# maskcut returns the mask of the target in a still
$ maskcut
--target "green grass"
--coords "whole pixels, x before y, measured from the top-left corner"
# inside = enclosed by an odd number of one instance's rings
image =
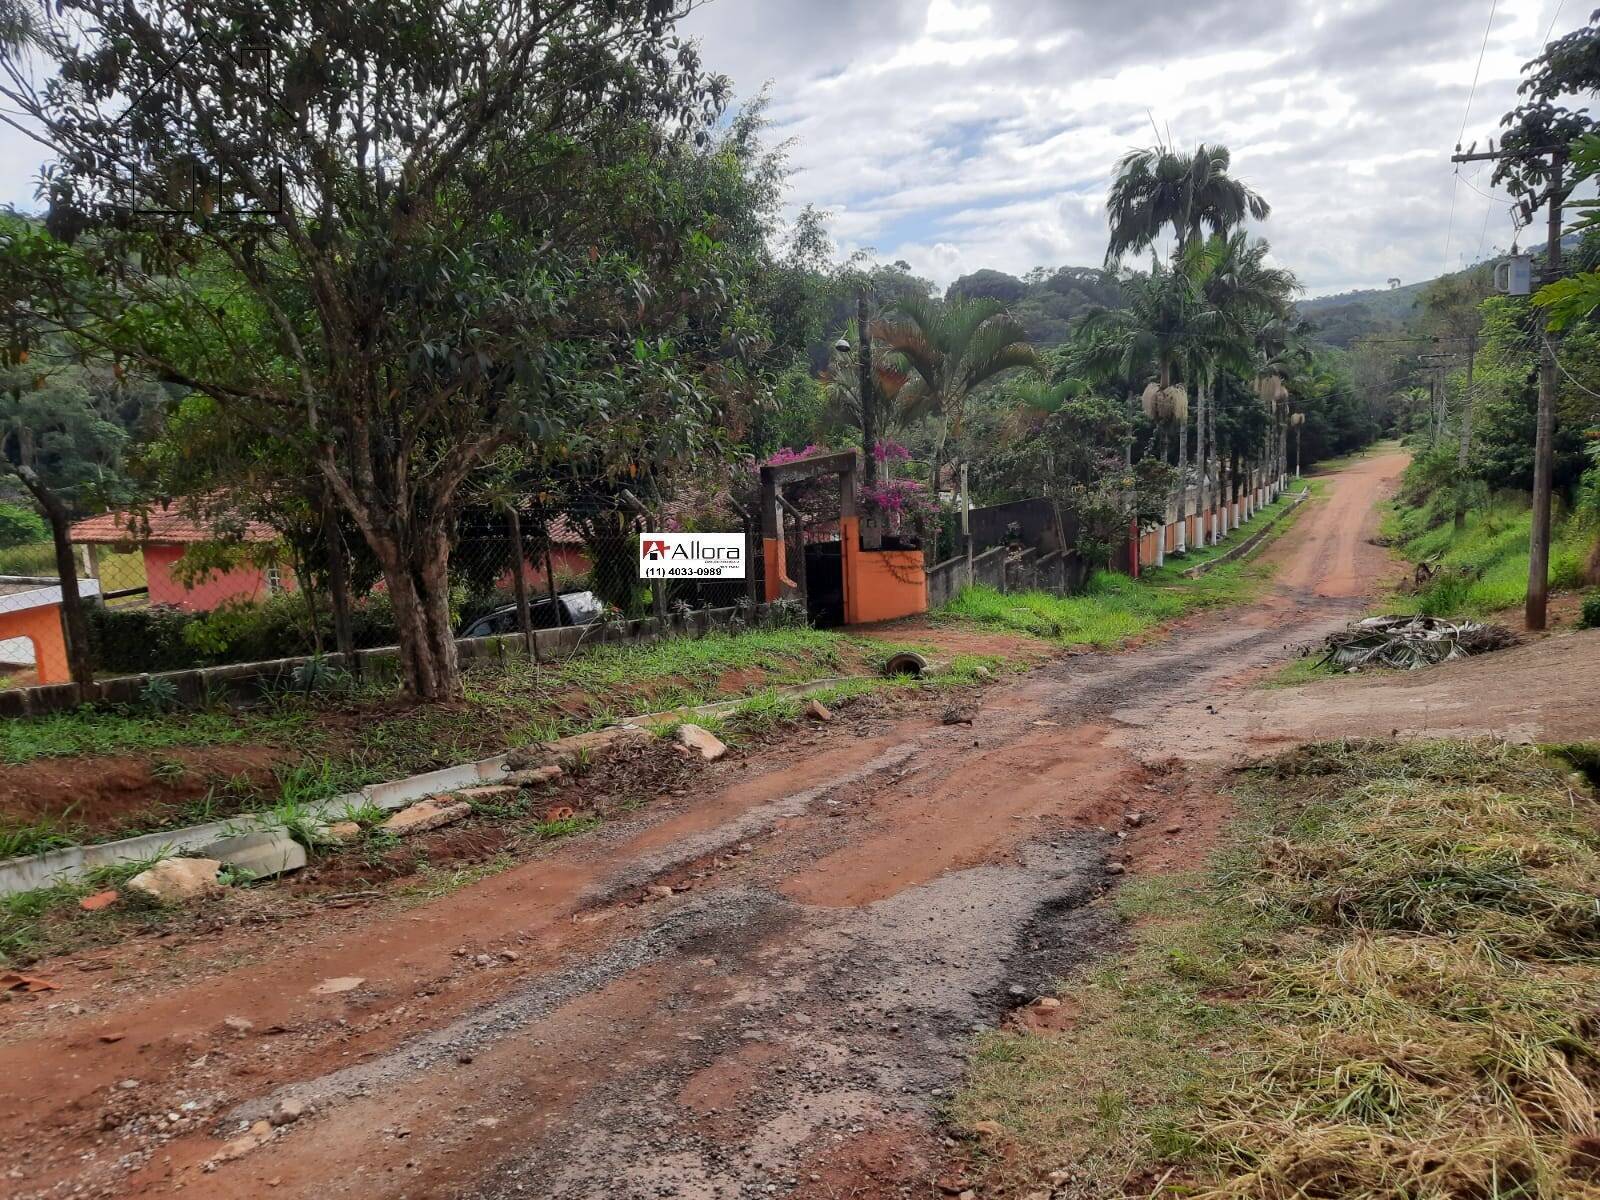
[[[1295,659],[1260,682],[1263,687],[1284,687],[1297,686],[1337,676],[1344,673],[1341,669],[1323,661],[1321,653],[1314,652]]]
[[[1107,571],[1095,572],[1081,593],[1065,596],[1039,591],[1005,594],[983,585],[965,589],[943,610],[940,615],[1019,631],[1067,645],[1113,647],[1197,609],[1235,601],[1244,597],[1249,578],[1238,565],[1230,562],[1195,580],[1187,580],[1170,568],[1149,572],[1140,580]]]
[[[307,805],[374,783],[600,727],[635,713],[690,706],[863,668],[882,654],[882,643],[836,633],[801,628],[717,634],[640,644],[603,646],[560,663],[538,664],[522,659],[469,665],[466,705],[396,707],[387,693],[373,688],[353,698],[278,694],[256,709],[161,713],[86,710],[0,722],[0,764],[20,764],[41,759],[122,755],[147,758],[157,779],[175,782],[204,768],[184,766],[171,752],[186,748],[250,745],[272,748],[282,756],[272,771],[213,778],[201,799],[152,808],[115,827],[81,831],[52,821],[0,821],[0,849],[24,854],[70,841],[104,839],[248,813],[266,813],[299,831]],[[329,713],[340,717],[337,727],[324,722]]]
[[[1531,513],[1524,505],[1504,501],[1468,512],[1464,530],[1457,532],[1450,520],[1429,529],[1427,510],[1392,507],[1383,531],[1411,562],[1433,561],[1439,574],[1419,591],[1393,596],[1390,611],[1420,613],[1426,615],[1480,617],[1523,604],[1526,594]],[[1583,586],[1584,561],[1593,531],[1568,518],[1553,531],[1549,573],[1551,589],[1566,590]]]
[[[115,939],[130,926],[148,921],[153,905],[130,895],[113,908],[87,913],[76,906],[81,898],[109,888],[119,888],[129,879],[158,862],[165,855],[157,855],[141,861],[93,868],[80,880],[0,897],[0,965],[9,966],[34,959],[59,946],[96,944]]]
[[[1082,591],[1065,597],[1042,591],[1003,593],[984,585],[964,589],[937,615],[1018,631],[1066,645],[1111,648],[1194,611],[1248,599],[1270,573],[1248,559],[1220,564],[1194,580],[1185,577],[1183,572],[1220,554],[1263,528],[1265,521],[1291,503],[1288,492],[1240,530],[1233,531],[1219,546],[1198,549],[1183,557],[1170,558],[1164,567],[1146,570],[1138,580],[1107,570],[1093,573]],[[1278,537],[1296,517],[1281,518],[1266,541]]]
[[[1303,748],[1246,774],[1237,790],[1240,816],[1208,870],[1129,883],[1115,901],[1132,926],[1128,952],[1062,987],[1077,1016],[1070,1033],[1053,1039],[1000,1031],[982,1039],[949,1116],[961,1128],[990,1130],[979,1146],[990,1186],[1026,1190],[1064,1163],[1073,1177],[1063,1196],[1201,1196],[1213,1200],[1414,1197],[1552,1200],[1597,1196],[1592,1165],[1571,1150],[1600,1107],[1600,1058],[1592,1028],[1593,997],[1600,992],[1600,839],[1594,798],[1571,791],[1568,765],[1534,749],[1489,741],[1327,743]]]

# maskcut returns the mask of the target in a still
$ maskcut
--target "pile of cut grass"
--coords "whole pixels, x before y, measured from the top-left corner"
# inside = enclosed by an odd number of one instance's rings
[[[1409,1197],[1466,1200],[1600,1197],[1600,902],[1600,844],[1595,799],[1574,789],[1567,765],[1531,749],[1496,742],[1331,743],[1299,750],[1248,775],[1239,792],[1242,815],[1227,850],[1210,872],[1140,883],[1119,899],[1125,913],[1140,919],[1128,956],[1068,990],[1084,1014],[1073,1033],[1057,1040],[1001,1033],[986,1040],[952,1115],[963,1126],[997,1120],[1011,1146],[993,1171],[1022,1180],[1065,1165],[1064,1195],[1122,1194],[1131,1179],[1143,1194],[1230,1200]]]

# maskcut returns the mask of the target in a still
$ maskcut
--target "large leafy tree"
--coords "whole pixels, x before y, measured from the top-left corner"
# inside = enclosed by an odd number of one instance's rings
[[[938,418],[938,431],[932,463],[932,488],[937,492],[948,437],[960,435],[969,399],[980,386],[1012,369],[1038,370],[1039,360],[1019,324],[994,300],[940,302],[912,295],[898,301],[896,317],[872,323],[871,335],[902,360],[910,376],[898,390],[898,400],[908,419]]]
[[[57,162],[49,174],[52,243],[0,238],[4,266],[52,293],[48,314],[79,342],[115,352],[216,401],[240,432],[291,444],[297,460],[319,475],[377,558],[395,610],[405,685],[420,698],[449,698],[461,689],[448,601],[450,525],[466,480],[505,445],[523,445],[536,456],[591,457],[621,469],[660,468],[717,425],[697,363],[737,364],[749,331],[724,275],[731,254],[695,180],[726,87],[672,31],[690,0],[565,0],[548,6],[473,0],[441,5],[380,0],[213,0],[137,6],[110,0],[62,0],[40,32],[57,69],[45,84],[7,68],[0,93],[33,121]]]
[[[1223,234],[1241,224],[1248,217],[1261,221],[1271,213],[1269,204],[1251,188],[1231,175],[1231,154],[1225,146],[1201,144],[1189,154],[1164,144],[1130,151],[1119,161],[1107,204],[1110,234],[1106,256],[1107,265],[1115,264],[1129,253],[1152,247],[1170,227],[1178,255],[1207,231]]]

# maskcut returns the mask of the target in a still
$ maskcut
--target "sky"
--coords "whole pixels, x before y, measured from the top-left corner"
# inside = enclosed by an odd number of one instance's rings
[[[1521,68],[1545,42],[1583,24],[1595,0],[708,0],[681,27],[699,40],[707,67],[729,74],[743,98],[769,85],[774,139],[791,141],[791,203],[823,208],[840,254],[866,248],[882,261],[902,260],[940,285],[984,266],[1020,275],[1034,267],[1099,265],[1106,243],[1104,199],[1118,157],[1161,136],[1183,148],[1220,141],[1232,151],[1234,172],[1273,205],[1270,218],[1254,227],[1313,296],[1428,278],[1509,248],[1513,233],[1507,202],[1482,165],[1451,166],[1456,143],[1485,142],[1514,103]]]
[[[1582,24],[1595,0],[708,0],[688,16],[681,31],[699,40],[707,66],[728,74],[744,99],[769,87],[773,139],[790,141],[791,211],[810,203],[825,211],[840,257],[864,248],[885,263],[900,260],[941,286],[972,270],[1099,265],[1105,249],[1104,198],[1118,157],[1161,136],[1182,147],[1221,141],[1233,152],[1234,172],[1269,200],[1273,214],[1256,228],[1312,295],[1425,279],[1507,249],[1513,234],[1504,193],[1491,195],[1489,168],[1448,163],[1455,144],[1486,141],[1514,101],[1521,67],[1545,42]],[[40,155],[22,135],[0,125],[0,203],[33,210]]]

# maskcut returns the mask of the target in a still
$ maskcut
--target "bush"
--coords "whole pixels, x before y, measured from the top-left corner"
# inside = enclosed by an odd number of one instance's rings
[[[235,600],[206,613],[193,613],[171,606],[122,609],[87,606],[91,647],[97,669],[111,674],[138,674],[311,655],[316,649],[304,596],[296,591],[275,596],[260,604]],[[352,604],[352,637],[357,648],[393,645],[396,639],[392,609],[386,592],[376,592]],[[324,651],[334,646],[333,618],[325,597],[318,597],[318,617]]]
[[[1600,628],[1600,589],[1587,595],[1582,602],[1578,623],[1578,627],[1583,629]]]
[[[173,606],[162,605],[140,608],[108,608],[92,604],[85,607],[92,658],[98,670],[114,674],[140,674],[182,669],[202,665],[202,657],[184,638],[184,630],[196,620],[195,615]]]
[[[51,536],[49,529],[43,519],[31,509],[8,503],[0,502],[0,548],[6,549],[40,543],[49,543]]]

